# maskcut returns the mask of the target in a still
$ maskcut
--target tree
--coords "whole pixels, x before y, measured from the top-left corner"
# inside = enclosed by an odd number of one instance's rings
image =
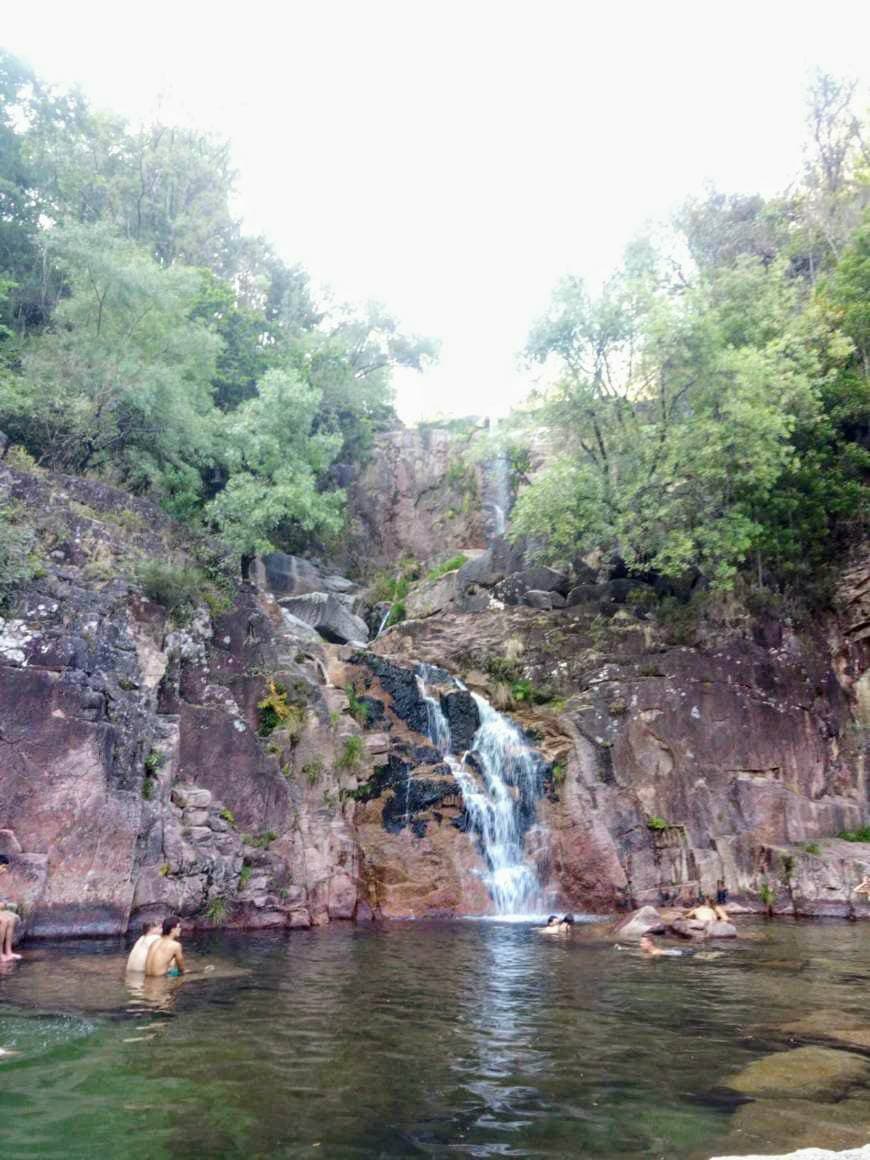
[[[297,550],[312,539],[336,535],[342,526],[344,493],[338,490],[321,490],[319,483],[341,445],[340,437],[314,431],[320,400],[319,391],[290,371],[273,369],[261,380],[255,397],[243,403],[224,419],[225,460],[228,476],[226,485],[208,505],[205,513],[227,542],[243,557],[273,550],[278,546]]]
[[[44,238],[51,259],[64,273],[70,292],[57,308],[51,330],[30,339],[24,349],[23,376],[0,385],[0,423],[44,464],[72,472],[102,471],[137,491],[152,490],[178,512],[196,505],[199,489],[199,467],[211,457],[214,430],[211,382],[221,341],[204,323],[189,318],[202,281],[197,271],[180,267],[164,270],[142,249],[116,237],[106,225],[72,225],[55,229]]]

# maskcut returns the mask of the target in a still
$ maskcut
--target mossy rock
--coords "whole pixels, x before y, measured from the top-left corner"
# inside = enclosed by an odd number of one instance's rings
[[[860,1147],[870,1138],[870,1104],[866,1091],[856,1097],[843,1100],[835,1104],[821,1105],[805,1099],[758,1100],[743,1105],[734,1113],[728,1137],[719,1147],[722,1152],[733,1153],[745,1157],[748,1152],[765,1154],[789,1152],[805,1148],[844,1149]]]
[[[793,1050],[775,1053],[755,1061],[727,1082],[727,1086],[736,1091],[753,1097],[833,1101],[840,1099],[854,1086],[870,1080],[870,1065],[858,1055],[825,1047],[805,1046]]]

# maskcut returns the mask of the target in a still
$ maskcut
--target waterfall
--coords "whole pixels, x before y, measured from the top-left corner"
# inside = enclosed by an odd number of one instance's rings
[[[462,688],[461,683],[425,665],[417,666],[417,683],[427,711],[429,738],[449,765],[459,785],[471,827],[478,837],[487,866],[485,881],[499,915],[527,913],[541,909],[540,888],[535,872],[524,859],[524,836],[534,815],[534,804],[541,791],[541,761],[517,726],[497,711],[482,696],[471,694],[478,710],[480,723],[469,750],[461,756],[451,752],[450,729],[438,697],[429,692],[428,682],[447,679],[454,688]]]
[[[489,531],[489,539],[503,537],[507,527],[507,517],[510,506],[510,489],[508,460],[505,452],[501,452],[487,465],[485,505],[491,513]]]

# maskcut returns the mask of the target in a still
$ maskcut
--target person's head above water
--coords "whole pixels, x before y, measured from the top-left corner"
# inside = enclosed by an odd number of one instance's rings
[[[645,950],[656,947],[655,941],[652,936],[648,934],[643,934],[640,939],[640,947]]]
[[[546,925],[551,926],[556,924],[560,921],[557,915],[551,914],[547,919]]]
[[[561,921],[563,924],[574,925],[574,918],[573,914],[569,913],[564,915]]]
[[[177,937],[181,932],[181,920],[174,916],[171,916],[163,920],[162,927],[162,933],[164,937],[172,936]]]

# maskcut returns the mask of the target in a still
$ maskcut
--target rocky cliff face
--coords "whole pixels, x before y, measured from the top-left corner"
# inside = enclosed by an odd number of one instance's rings
[[[145,597],[135,577],[141,560],[187,557],[181,531],[148,505],[98,483],[0,469],[0,496],[19,505],[38,525],[44,568],[0,622],[0,851],[10,858],[0,891],[21,903],[31,934],[110,933],[144,917],[176,911],[198,925],[301,926],[337,919],[480,913],[488,908],[483,858],[452,771],[430,742],[414,669],[419,661],[444,668],[515,716],[541,754],[544,788],[526,832],[526,849],[554,905],[600,911],[712,890],[720,878],[743,905],[807,914],[869,913],[852,891],[870,864],[870,847],[834,837],[866,822],[865,741],[870,720],[867,667],[869,567],[857,560],[845,577],[839,617],[801,631],[772,620],[661,621],[631,582],[581,569],[573,578],[530,566],[502,543],[408,597],[409,619],[366,647],[365,594],[343,578],[286,557],[266,560],[223,606],[202,602],[184,619]],[[422,436],[399,433],[369,470],[371,495],[354,492],[354,512],[366,525],[376,566],[407,550],[421,559],[485,541],[482,519],[450,508],[450,439],[433,432],[424,459]],[[453,691],[441,702],[458,751],[467,747],[477,725],[470,699]]]

